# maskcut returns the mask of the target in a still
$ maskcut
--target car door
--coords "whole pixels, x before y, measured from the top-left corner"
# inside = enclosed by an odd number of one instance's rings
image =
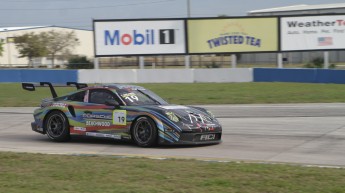
[[[70,117],[69,121],[70,127],[71,125],[70,132],[71,134],[84,135],[86,131],[85,123],[83,115],[84,115],[84,109],[87,105],[86,101],[85,103],[86,98],[86,94],[89,92],[87,90],[84,90],[77,92],[68,96],[66,99],[71,107],[70,110],[72,117]]]
[[[126,127],[126,116],[123,112],[125,111],[119,109],[115,109],[115,107],[106,105],[108,100],[112,101],[116,100],[119,104],[123,104],[119,100],[117,96],[111,91],[107,89],[90,89],[87,94],[88,99],[87,102],[87,106],[83,110],[83,117],[85,124],[86,131],[86,135],[90,136],[101,137],[117,138],[118,136],[113,134],[119,132],[122,128]]]

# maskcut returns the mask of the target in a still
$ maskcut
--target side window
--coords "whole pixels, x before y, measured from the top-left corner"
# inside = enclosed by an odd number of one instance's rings
[[[84,102],[84,98],[86,91],[81,91],[83,92],[79,92],[71,95],[67,98],[67,100],[80,102]]]
[[[105,104],[106,100],[115,100],[114,96],[110,91],[106,90],[98,89],[100,90],[92,90],[90,94],[89,102],[92,103],[101,104]]]

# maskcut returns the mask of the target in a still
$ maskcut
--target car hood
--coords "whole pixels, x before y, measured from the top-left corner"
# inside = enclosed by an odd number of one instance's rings
[[[160,105],[156,106],[148,106],[144,108],[157,112],[162,115],[169,119],[171,121],[178,125],[185,130],[187,130],[213,127],[221,127],[219,123],[215,117],[209,112],[205,109],[198,107],[187,106],[177,105]]]

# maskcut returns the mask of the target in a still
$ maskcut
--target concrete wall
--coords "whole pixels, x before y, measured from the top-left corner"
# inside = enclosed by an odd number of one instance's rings
[[[79,82],[92,83],[159,83],[182,83],[205,82],[253,82],[252,69],[231,69],[227,68],[225,69],[150,69],[114,70],[109,70],[105,69],[99,70],[79,70]]]
[[[137,83],[186,83],[190,83],[194,82],[194,78],[193,69],[147,69],[143,70],[137,70]]]
[[[252,82],[253,80],[253,74],[252,69],[248,68],[237,68],[233,69],[227,68],[223,68],[225,69],[194,69],[194,82]]]
[[[127,82],[136,83],[137,81],[137,70],[133,69],[123,69],[119,70],[113,69],[101,69],[97,70],[79,70],[78,73],[78,81],[84,83],[129,83]]]

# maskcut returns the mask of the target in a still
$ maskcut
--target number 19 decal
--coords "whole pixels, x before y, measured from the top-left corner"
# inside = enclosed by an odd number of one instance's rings
[[[126,110],[114,110],[113,113],[113,124],[116,125],[126,125]]]

